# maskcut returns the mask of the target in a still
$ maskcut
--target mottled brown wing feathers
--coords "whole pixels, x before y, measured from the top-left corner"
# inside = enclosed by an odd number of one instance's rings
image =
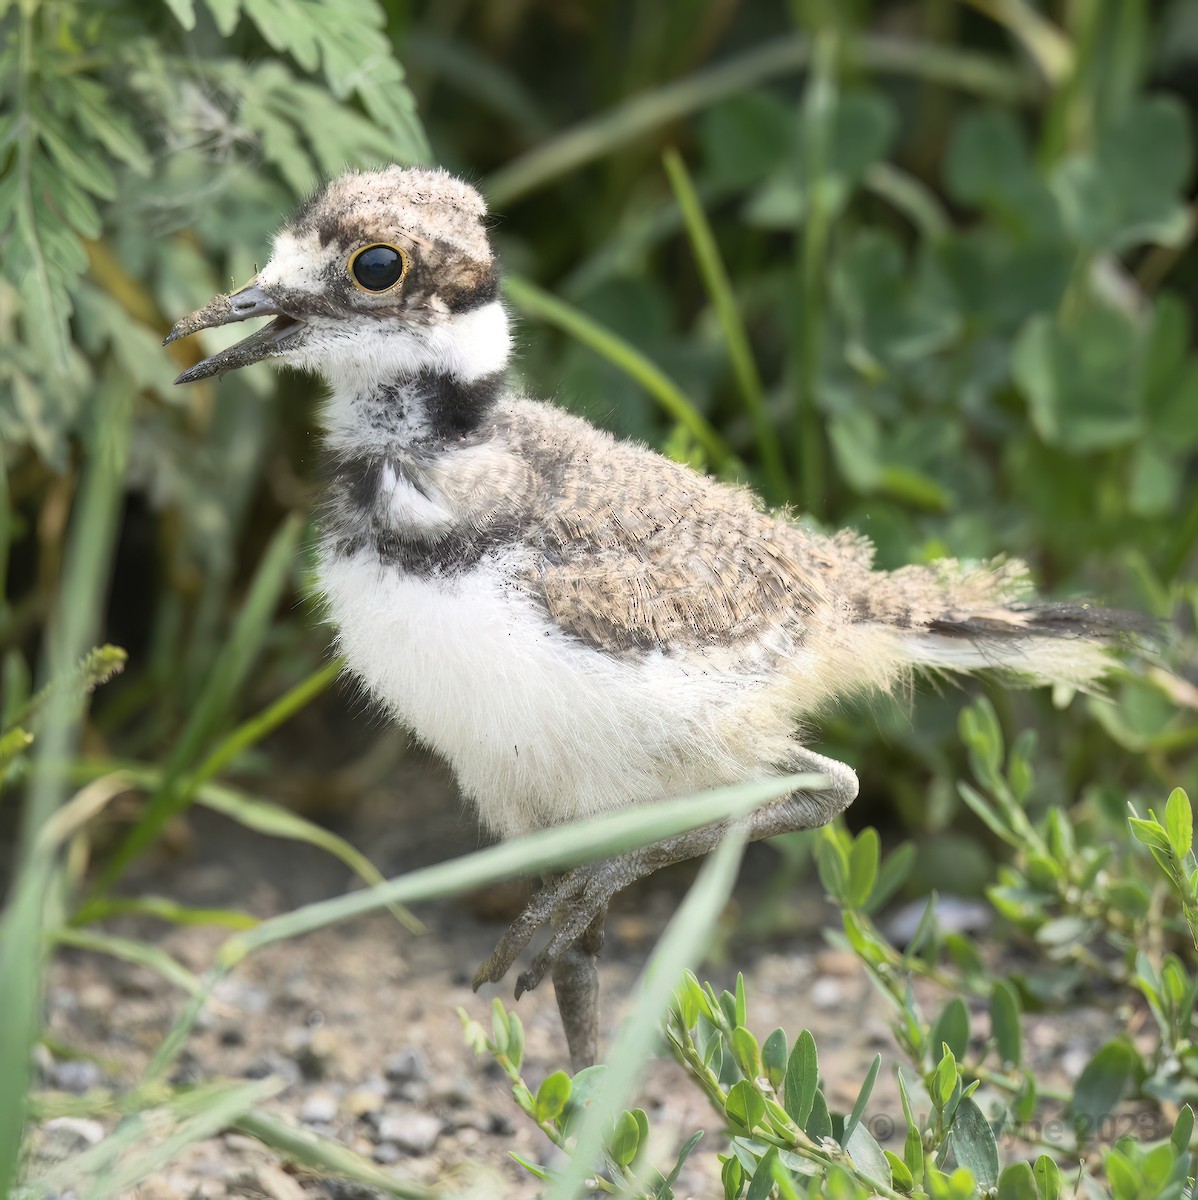
[[[800,530],[760,510],[750,493],[698,475],[649,451],[612,440],[558,412],[542,409],[536,415],[553,428],[522,428],[527,459],[543,463],[555,486],[546,490],[538,539],[545,552],[529,581],[558,625],[593,644],[611,650],[716,646],[756,638],[784,618],[790,626],[825,595],[816,564],[806,558],[808,539]]]

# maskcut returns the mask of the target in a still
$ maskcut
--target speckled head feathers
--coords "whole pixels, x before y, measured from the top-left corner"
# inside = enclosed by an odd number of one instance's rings
[[[285,230],[301,236],[315,234],[323,247],[335,242],[341,246],[403,238],[438,246],[478,263],[491,263],[493,255],[483,223],[488,209],[477,190],[441,168],[429,169],[392,166],[377,172],[350,172],[332,181],[299,208]]]
[[[243,289],[216,298],[175,325],[168,342],[205,329],[262,316],[276,316],[274,324],[182,373],[178,382],[191,382],[272,357],[299,368],[319,371],[332,383],[351,381],[356,389],[383,387],[398,376],[414,376],[425,368],[466,381],[503,371],[510,347],[506,317],[499,303],[498,269],[485,226],[486,205],[478,191],[442,169],[390,167],[374,172],[351,172],[331,181],[299,207],[274,238],[270,260]]]

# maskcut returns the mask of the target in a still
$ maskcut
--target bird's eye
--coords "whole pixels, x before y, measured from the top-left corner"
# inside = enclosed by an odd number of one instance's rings
[[[355,283],[364,290],[375,293],[385,292],[396,286],[403,279],[408,267],[407,255],[400,248],[386,244],[373,244],[357,250],[349,261],[349,271]]]

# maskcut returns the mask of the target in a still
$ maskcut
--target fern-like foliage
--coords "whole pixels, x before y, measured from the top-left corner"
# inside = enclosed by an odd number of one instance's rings
[[[213,277],[193,246],[209,242],[204,230],[188,229],[199,198],[223,238],[218,258],[237,270],[261,244],[264,233],[295,198],[346,166],[424,160],[429,149],[377,0],[349,0],[332,7],[315,0],[209,0],[199,9],[189,0],[171,0],[161,7],[129,0],[99,7],[81,0],[51,2],[0,3],[0,342],[0,432],[10,456],[29,450],[56,468],[65,465],[70,438],[107,369],[119,369],[139,388],[164,399],[171,363],[152,349],[169,314],[197,303],[228,280]],[[257,186],[244,186],[251,171]]]

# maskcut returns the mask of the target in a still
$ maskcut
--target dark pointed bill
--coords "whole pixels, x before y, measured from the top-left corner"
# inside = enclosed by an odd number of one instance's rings
[[[261,316],[274,316],[275,320],[246,338],[191,367],[176,378],[175,384],[189,383],[240,368],[282,353],[285,341],[305,326],[303,320],[284,311],[277,302],[258,286],[253,285],[237,292],[214,297],[207,305],[177,322],[162,343],[166,345],[204,329],[222,326]]]

